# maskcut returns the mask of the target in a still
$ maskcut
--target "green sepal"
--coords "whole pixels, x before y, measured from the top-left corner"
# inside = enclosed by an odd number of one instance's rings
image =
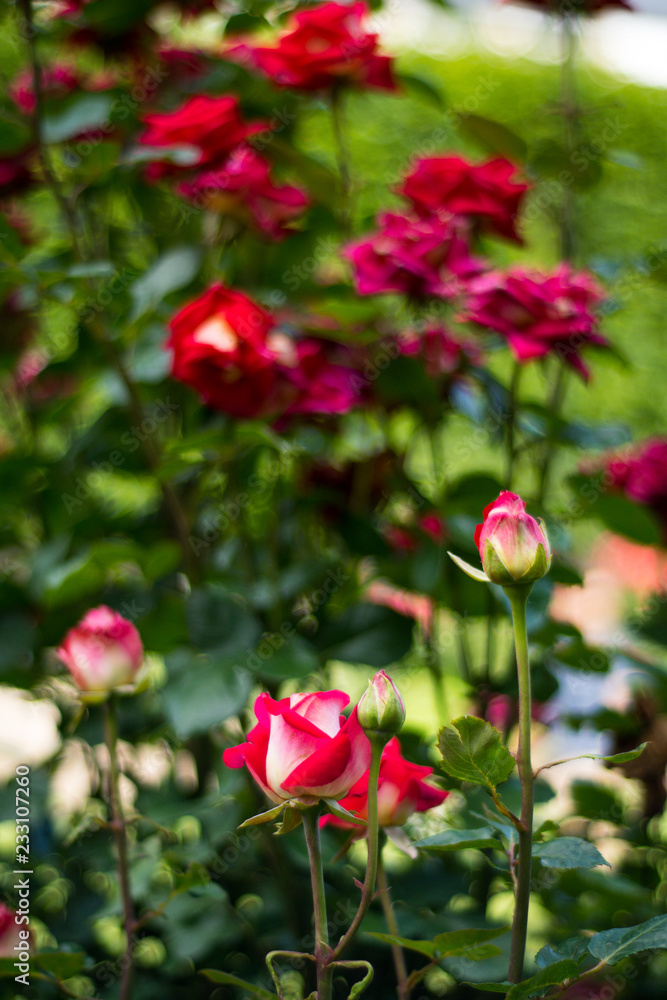
[[[358,817],[340,805],[336,800],[328,798],[322,798],[322,802],[330,813],[343,821],[362,827],[366,827],[368,822]]]
[[[470,577],[475,580],[481,582],[491,582],[486,573],[481,570],[477,569],[450,551],[447,553],[454,563]]]

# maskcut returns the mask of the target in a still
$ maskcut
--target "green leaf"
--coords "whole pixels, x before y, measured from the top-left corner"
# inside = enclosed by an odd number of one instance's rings
[[[54,976],[59,980],[64,980],[77,975],[84,969],[86,956],[83,952],[73,952],[57,951],[51,952],[46,951],[38,953],[35,957],[35,961],[40,968]]]
[[[110,117],[113,101],[111,95],[98,93],[82,95],[72,102],[64,112],[46,114],[43,119],[42,136],[45,143],[60,143],[76,137],[89,130],[105,128],[111,133]]]
[[[275,835],[285,835],[300,826],[303,821],[303,816],[300,809],[294,808],[288,806],[284,814],[282,823],[280,823],[275,831]]]
[[[203,733],[241,711],[245,706],[252,684],[251,674],[228,659],[216,660],[215,655],[195,655],[189,650],[179,649],[168,655],[166,660],[170,676],[167,684],[162,691],[166,713],[177,734],[182,737],[188,737],[196,733]]]
[[[449,551],[447,553],[454,563],[470,577],[480,582],[491,582],[484,571],[474,567],[453,553]]]
[[[276,995],[254,984],[249,983],[233,975],[214,969],[204,969],[199,971],[200,974],[206,976],[210,981],[220,984],[237,986],[254,996],[261,998],[261,1000],[275,1000]]]
[[[561,960],[567,958],[571,959],[580,964],[583,959],[589,956],[588,943],[588,939],[582,936],[577,935],[562,942],[556,946],[545,945],[537,954],[535,958],[536,965],[540,968],[545,968],[552,965]]]
[[[648,744],[645,741],[636,748],[632,750],[611,755],[582,755],[594,759],[600,759],[610,763],[618,764],[628,762],[637,758],[641,755]]]
[[[527,154],[527,146],[525,141],[510,129],[501,123],[478,115],[465,112],[461,116],[459,127],[462,132],[491,152],[499,153],[513,161],[520,163],[525,161]]]
[[[638,925],[627,928],[616,928],[594,934],[588,941],[588,950],[592,956],[613,966],[626,957],[648,949],[667,949],[667,915],[660,915]]]
[[[491,945],[488,942],[508,932],[509,925],[498,928],[476,928],[446,932],[436,936],[433,941],[413,940],[380,933],[373,933],[368,935],[391,945],[397,944],[403,948],[423,954],[432,959],[438,960],[462,956],[474,961],[486,959],[501,954],[501,949]]]
[[[315,643],[323,658],[380,667],[387,666],[402,658],[409,650],[412,644],[413,623],[410,619],[384,607],[364,603],[351,606],[337,618],[324,623],[315,637]]]
[[[576,963],[571,959],[564,959],[543,969],[528,979],[511,987],[507,993],[506,1000],[520,1000],[537,995],[545,988],[552,985],[562,985],[566,980],[577,977],[578,972]]]
[[[479,827],[479,828],[459,830],[452,829],[443,831],[417,842],[413,845],[418,849],[436,853],[471,848],[483,849],[487,848],[504,849],[502,842],[491,827]]]
[[[508,982],[498,983],[483,982],[483,983],[464,981],[460,985],[468,985],[478,990],[501,993],[506,993],[512,984]]]
[[[424,940],[413,940],[382,933],[368,932],[368,936],[370,936],[391,945],[397,945],[407,950],[413,951],[426,956],[432,960],[435,956],[435,947],[433,942]]]
[[[443,758],[443,768],[454,777],[492,788],[506,780],[514,769],[516,762],[513,756],[503,744],[501,734],[486,721],[470,716],[465,716],[454,720],[451,726],[446,726],[440,731],[438,745]]]
[[[134,282],[129,291],[133,300],[133,307],[130,319],[134,321],[146,313],[153,310],[161,304],[164,298],[173,292],[189,285],[199,272],[203,253],[200,248],[192,246],[176,246],[163,253],[152,265],[149,270]]]
[[[538,858],[545,867],[558,869],[591,868],[602,865],[611,866],[603,857],[594,845],[589,842],[577,837],[561,837],[544,843],[534,845],[533,855]]]
[[[422,98],[434,106],[439,110],[444,110],[446,105],[441,92],[432,84],[427,80],[422,77],[415,74],[401,72],[397,74],[397,82],[407,90]]]
[[[329,798],[323,798],[322,800],[329,812],[340,819],[360,827],[367,827],[367,821],[361,819],[350,812],[336,801]]]

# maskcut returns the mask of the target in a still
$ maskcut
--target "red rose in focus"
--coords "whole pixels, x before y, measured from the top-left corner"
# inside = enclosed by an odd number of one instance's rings
[[[508,491],[502,491],[496,501],[486,506],[483,512],[483,523],[476,527],[474,540],[480,554],[484,570],[491,581],[505,586],[521,583],[531,583],[543,577],[548,570],[551,559],[551,550],[543,522],[525,513],[526,504],[520,497]]]
[[[277,185],[271,180],[269,164],[257,153],[248,147],[239,146],[219,168],[202,174],[194,181],[181,183],[179,192],[200,206],[226,213],[236,213],[251,221],[258,229],[277,241],[290,233],[288,224],[303,213],[309,202],[308,196],[299,188],[288,185]]]
[[[471,284],[463,318],[499,333],[505,337],[515,358],[522,363],[554,353],[588,379],[590,373],[579,355],[581,348],[591,344],[604,346],[608,342],[597,331],[598,324],[594,309],[604,296],[602,289],[588,273],[574,271],[566,264],[562,264],[549,275],[517,268],[483,275]]]
[[[424,812],[441,804],[450,793],[431,786],[423,780],[434,772],[432,768],[411,763],[402,756],[398,738],[394,736],[384,748],[381,761],[378,788],[378,818],[380,827],[391,827],[403,825],[414,812]],[[368,820],[368,772],[356,782],[347,796],[339,800],[339,804],[359,818]],[[326,815],[321,821],[322,825],[329,824],[348,829],[360,829],[332,815]]]
[[[239,145],[252,134],[267,130],[264,123],[248,124],[241,119],[238,99],[233,96],[214,97],[206,95],[197,95],[190,98],[179,108],[171,112],[147,114],[142,118],[148,129],[137,140],[144,145],[169,149],[180,146],[193,147],[198,155],[196,163],[188,166],[208,166],[222,161]],[[171,163],[158,162],[150,165],[147,174],[151,180],[156,180],[165,175],[183,169]]]
[[[344,796],[370,766],[370,744],[357,719],[356,706],[347,720],[340,713],[350,700],[344,692],[335,690],[308,694],[296,694],[276,701],[263,692],[256,700],[254,707],[257,723],[247,736],[249,741],[223,751],[223,761],[228,767],[237,768],[246,764],[253,777],[272,801],[278,803],[295,797],[338,798]]]
[[[173,350],[172,375],[194,388],[211,407],[238,417],[255,417],[266,412],[276,386],[275,355],[267,343],[267,335],[274,325],[272,317],[242,293],[227,289],[218,284],[211,287],[199,298],[185,306],[170,321],[171,336],[167,346]]]
[[[71,673],[78,687],[83,691],[96,692],[107,692],[134,681],[143,661],[143,648],[140,636],[134,625],[115,611],[104,605],[89,611],[79,623],[67,633],[62,645],[57,651],[60,658]]]
[[[309,91],[338,88],[341,84],[396,90],[396,85],[392,75],[392,60],[389,56],[377,54],[378,35],[364,31],[363,23],[369,12],[364,2],[348,4],[330,2],[293,14],[289,21],[286,33],[279,38],[275,46],[255,46],[244,44],[235,46],[228,51],[229,55],[259,69],[277,85]]]
[[[423,219],[392,213],[384,213],[379,217],[380,231],[348,246],[343,252],[352,262],[355,273],[355,283],[359,294],[366,295],[396,292],[418,299],[430,296],[450,300],[459,295],[470,281],[481,274],[482,262],[470,256],[467,239],[467,228],[465,222],[443,214]]]
[[[418,215],[425,217],[442,210],[466,217],[483,230],[492,232],[519,243],[523,242],[515,227],[521,201],[529,185],[513,179],[517,172],[517,167],[506,159],[498,158],[479,164],[472,164],[457,156],[439,156],[419,159],[398,192],[411,202]]]
[[[570,16],[578,14],[592,15],[608,9],[617,9],[634,10],[629,0],[502,0],[506,3],[511,2],[533,7],[546,12]]]

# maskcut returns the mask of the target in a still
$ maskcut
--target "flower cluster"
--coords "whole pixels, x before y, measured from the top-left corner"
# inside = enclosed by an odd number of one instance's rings
[[[332,91],[344,86],[396,90],[396,85],[392,73],[392,58],[377,52],[378,36],[365,30],[364,22],[368,15],[368,9],[364,1],[351,4],[328,2],[294,14],[288,20],[286,30],[273,46],[256,46],[246,43],[230,47],[228,55],[260,71],[276,85],[304,91]]]
[[[217,284],[179,311],[170,322],[171,335],[168,345],[173,353],[173,376],[194,388],[209,406],[239,418],[271,417],[318,413],[332,414],[348,412],[357,402],[353,368],[337,362],[337,354],[344,355],[344,350],[331,342],[310,337],[298,339],[277,330],[277,320],[244,294]]]
[[[271,177],[270,164],[246,142],[253,136],[267,131],[267,122],[249,123],[243,120],[238,99],[234,95],[216,96],[201,94],[190,98],[173,111],[147,114],[142,118],[146,128],[139,138],[139,142],[156,150],[165,150],[165,156],[154,160],[147,168],[147,177],[154,182],[165,177],[195,172],[194,179],[182,182],[177,190],[179,194],[198,205],[223,214],[232,214],[273,239],[279,239],[288,234],[287,224],[302,214],[310,201],[304,190],[290,185],[277,185]]]

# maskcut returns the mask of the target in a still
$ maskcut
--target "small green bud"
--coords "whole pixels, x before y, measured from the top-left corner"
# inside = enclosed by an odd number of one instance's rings
[[[359,723],[369,737],[379,736],[386,743],[399,731],[405,720],[405,706],[402,698],[393,682],[384,670],[380,670],[369,683],[368,688],[360,700],[357,709]]]

